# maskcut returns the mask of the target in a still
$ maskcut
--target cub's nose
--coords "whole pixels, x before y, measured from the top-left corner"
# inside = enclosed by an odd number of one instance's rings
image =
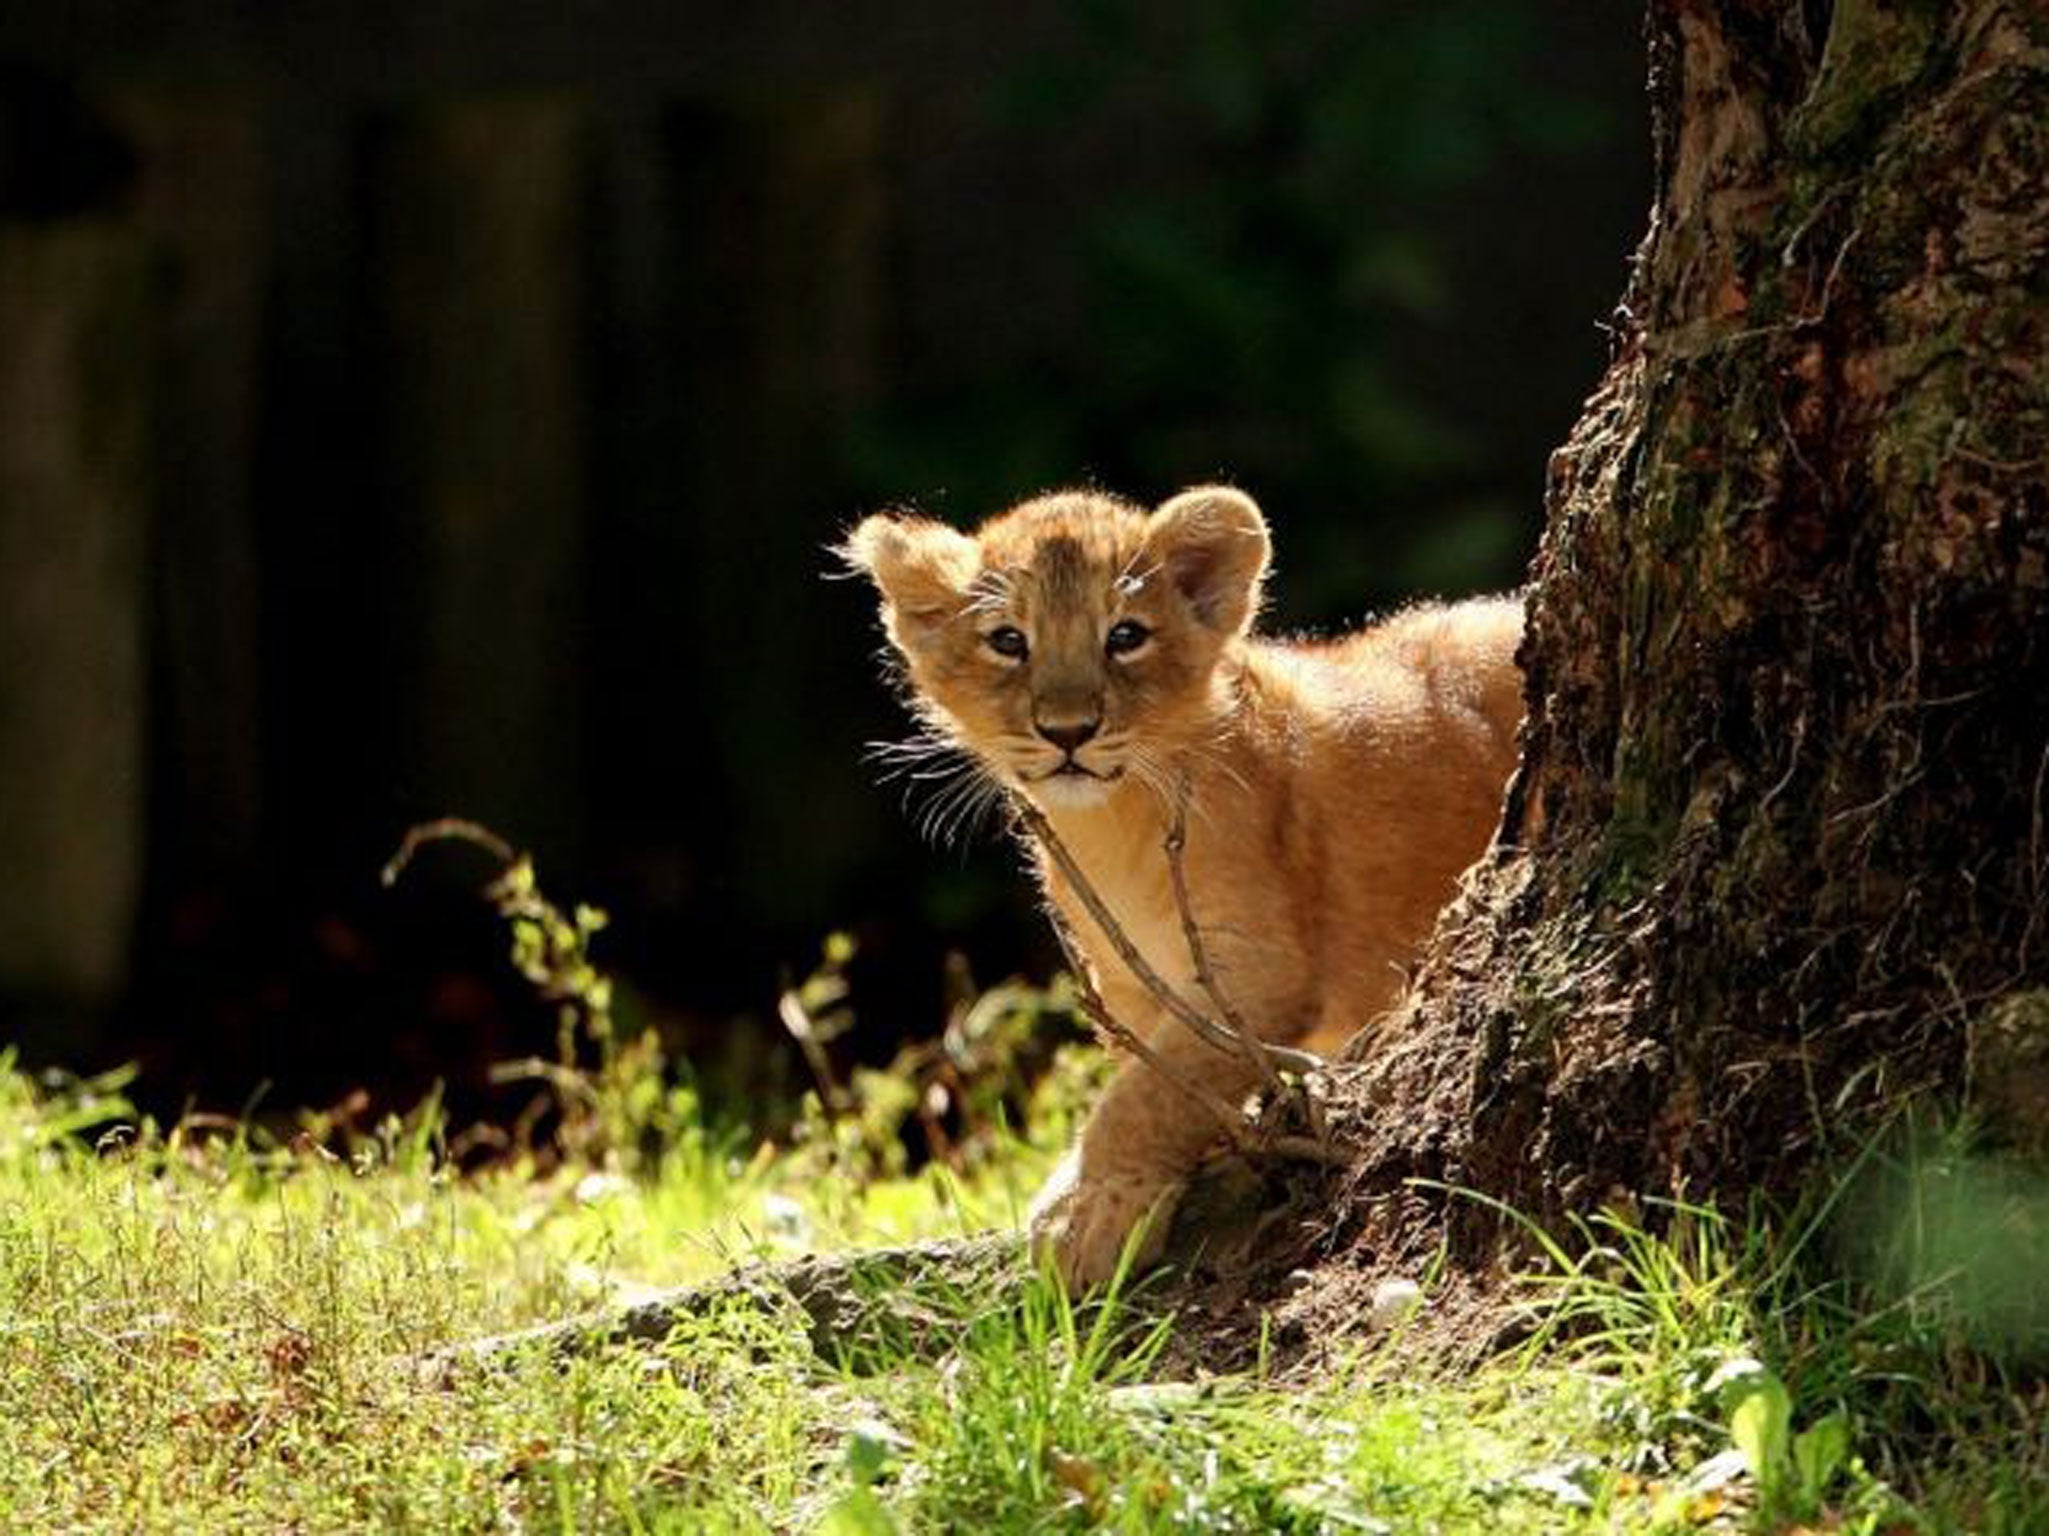
[[[1035,729],[1042,738],[1071,754],[1098,734],[1100,722],[1095,719],[1054,725],[1035,721]]]

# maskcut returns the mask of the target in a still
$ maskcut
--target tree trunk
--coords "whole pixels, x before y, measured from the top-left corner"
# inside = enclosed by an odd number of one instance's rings
[[[1349,1104],[1367,1146],[1359,1176],[1366,1209],[1394,1213],[1403,1174],[1471,1186],[1543,1217],[1590,1208],[1614,1192],[1718,1195],[1780,1185],[1911,1098],[1948,1104],[1980,1081],[1979,1107],[2016,1135],[2039,1134],[2049,1032],[2049,393],[2049,200],[2049,11],[2023,0],[1653,1],[1649,18],[1658,192],[1602,381],[1552,468],[1525,650],[1530,722],[1499,845],[1435,935],[1409,1003],[1366,1043]]]
[[[266,278],[265,144],[262,102],[250,92],[156,88],[129,91],[120,103],[120,121],[139,154],[137,214],[154,265],[152,299],[157,311],[151,412],[153,516],[149,553],[153,751],[162,754],[149,860],[152,890],[215,898],[259,868],[264,841],[261,603],[258,541],[250,475],[261,410],[261,327]]]
[[[398,555],[405,664],[413,677],[400,730],[404,792],[421,808],[461,810],[541,849],[573,849],[580,837],[577,668],[584,631],[581,531],[585,486],[579,227],[584,193],[584,110],[572,99],[537,96],[468,100],[423,110],[397,126],[380,161],[385,343],[392,382],[387,428],[410,533]]]
[[[32,1054],[76,1060],[94,1053],[97,1032],[125,986],[143,853],[146,690],[145,556],[149,516],[150,308],[144,244],[125,220],[82,219],[55,223],[0,225],[0,1021]]]

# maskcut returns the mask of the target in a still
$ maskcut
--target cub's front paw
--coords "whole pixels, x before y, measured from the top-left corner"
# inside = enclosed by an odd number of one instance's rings
[[[1108,1281],[1116,1271],[1128,1240],[1144,1224],[1132,1255],[1132,1272],[1144,1269],[1158,1257],[1181,1189],[1179,1182],[1133,1172],[1110,1176],[1079,1176],[1071,1159],[1059,1167],[1034,1202],[1028,1221],[1033,1252],[1050,1258],[1069,1292],[1079,1293]]]

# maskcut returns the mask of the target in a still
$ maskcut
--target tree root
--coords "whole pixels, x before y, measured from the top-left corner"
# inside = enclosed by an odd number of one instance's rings
[[[1018,1288],[1027,1274],[1025,1246],[1020,1233],[1003,1233],[848,1253],[749,1263],[718,1279],[659,1293],[640,1301],[562,1321],[477,1339],[436,1352],[426,1360],[430,1368],[489,1365],[536,1353],[565,1359],[621,1344],[660,1344],[678,1325],[740,1306],[802,1318],[811,1347],[823,1357],[844,1358],[888,1343],[900,1356],[941,1354],[957,1337],[962,1312]]]
[[[620,1345],[659,1345],[677,1327],[739,1306],[799,1322],[817,1355],[861,1370],[863,1363],[939,1358],[958,1344],[963,1319],[1015,1299],[1032,1275],[1024,1235],[1007,1230],[964,1238],[744,1265],[725,1276],[566,1320],[471,1340],[435,1351],[418,1362],[430,1379],[539,1354],[563,1361]],[[1120,1305],[1162,1309],[1207,1275],[1241,1279],[1290,1245],[1288,1228],[1321,1202],[1301,1188],[1278,1200],[1270,1173],[1244,1157],[1220,1153],[1198,1172],[1176,1207],[1162,1260],[1178,1282],[1126,1291]]]

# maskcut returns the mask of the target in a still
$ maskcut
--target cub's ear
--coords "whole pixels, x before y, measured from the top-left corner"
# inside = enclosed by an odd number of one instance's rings
[[[1270,543],[1266,522],[1253,499],[1230,487],[1212,486],[1187,490],[1162,504],[1149,518],[1147,544],[1172,582],[1203,624],[1225,635],[1235,635],[1247,628],[1257,607],[1260,587],[1269,559]]]
[[[892,618],[920,624],[940,623],[957,615],[967,602],[967,590],[979,567],[980,551],[974,540],[949,527],[927,519],[884,513],[866,517],[834,551],[850,570],[868,575],[879,591]]]

